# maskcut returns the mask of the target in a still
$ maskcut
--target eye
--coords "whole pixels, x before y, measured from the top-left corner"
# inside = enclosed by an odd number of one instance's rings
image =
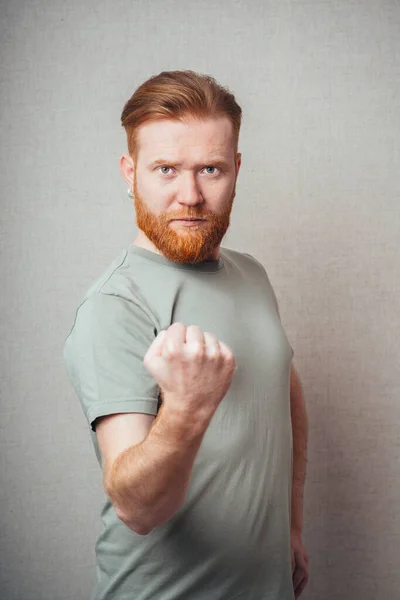
[[[161,169],[161,173],[164,175],[168,175],[169,173],[163,170],[169,170],[172,168],[168,166],[162,166],[158,168]]]
[[[207,173],[212,175],[216,173],[217,167],[213,166],[209,166],[205,167],[206,170],[210,169],[214,169],[214,172],[213,172],[207,171],[209,172]]]

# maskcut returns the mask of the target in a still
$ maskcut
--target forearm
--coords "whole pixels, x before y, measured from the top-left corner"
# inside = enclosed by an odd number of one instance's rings
[[[308,421],[302,388],[300,381],[297,375],[294,373],[291,380],[291,414],[293,438],[293,464],[292,487],[292,509],[291,530],[301,534],[303,527],[303,503],[307,461],[308,425]]]
[[[117,457],[112,467],[106,489],[120,519],[138,533],[145,534],[155,527],[169,520],[177,511],[184,501],[193,464],[208,424],[182,415],[170,414],[163,404],[147,437],[139,444],[129,447]]]

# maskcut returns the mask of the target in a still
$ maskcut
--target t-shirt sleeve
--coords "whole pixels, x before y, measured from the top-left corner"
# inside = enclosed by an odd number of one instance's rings
[[[256,262],[262,269],[265,274],[266,278],[268,282],[269,289],[271,290],[272,294],[273,301],[280,321],[282,322],[282,321],[280,313],[279,305],[276,294],[270,281],[267,273],[265,267],[252,255],[247,253],[243,253],[247,256],[248,256]],[[294,354],[294,350],[291,344],[290,343],[292,357],[293,359]]]
[[[147,370],[143,363],[144,356],[158,333],[155,323],[141,306],[139,300],[136,302],[113,295],[98,293],[86,298],[76,312],[74,324],[64,343],[63,356],[68,375],[82,406],[86,418],[93,431],[95,431],[95,419],[101,416],[118,413],[136,412],[156,415],[160,393],[160,389],[156,381]]]
[[[273,297],[276,308],[280,321],[282,322],[280,314],[279,306],[275,291],[274,290],[271,284],[270,288],[271,287]],[[292,346],[289,341],[289,345],[290,344],[292,359],[294,355],[294,350]]]

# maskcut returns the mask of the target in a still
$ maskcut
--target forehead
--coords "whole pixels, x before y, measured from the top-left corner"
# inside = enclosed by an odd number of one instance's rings
[[[144,161],[156,159],[159,155],[184,158],[188,152],[198,154],[218,153],[228,158],[232,152],[234,144],[233,128],[228,116],[199,119],[188,118],[183,121],[173,121],[166,119],[158,120],[146,123],[139,127],[137,136],[139,155]]]

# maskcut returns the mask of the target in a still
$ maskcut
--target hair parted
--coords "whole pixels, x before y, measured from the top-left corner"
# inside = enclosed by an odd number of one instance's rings
[[[210,75],[200,74],[190,70],[175,70],[173,71],[164,71],[151,77],[139,86],[129,100],[125,104],[121,116],[121,123],[126,131],[129,154],[136,158],[138,149],[137,144],[137,129],[144,123],[156,120],[165,119],[179,121],[189,117],[201,119],[222,116],[227,116],[232,123],[235,139],[235,152],[237,152],[242,113],[241,108],[228,88],[222,86]]]

